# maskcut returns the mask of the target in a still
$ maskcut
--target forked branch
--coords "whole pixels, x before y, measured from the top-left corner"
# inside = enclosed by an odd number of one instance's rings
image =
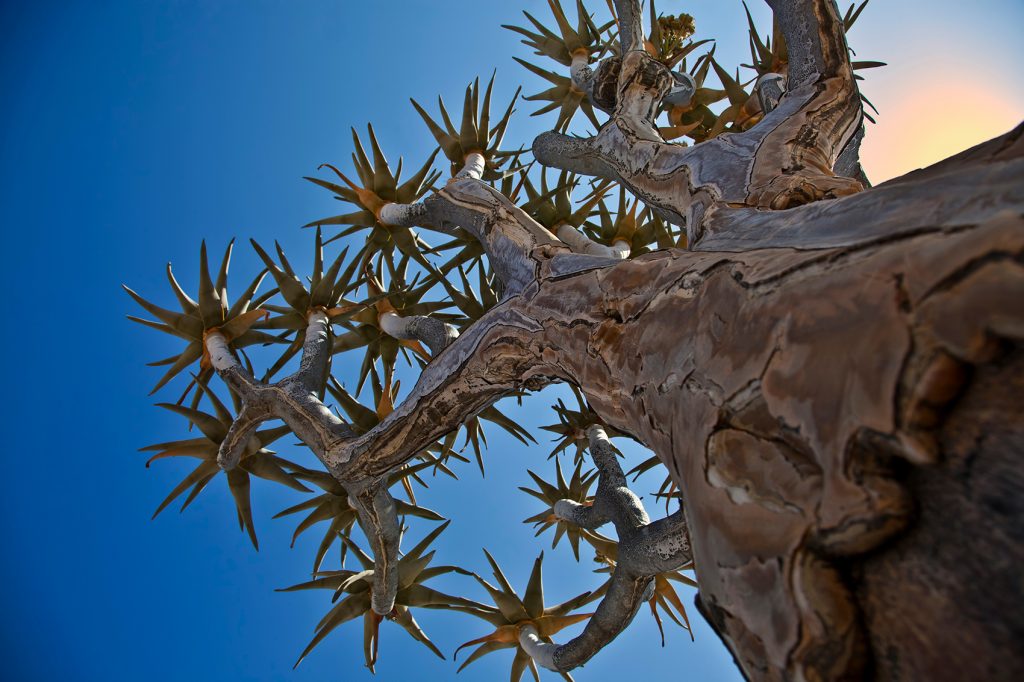
[[[587,429],[591,455],[599,472],[598,489],[592,505],[588,506],[569,500],[561,500],[554,506],[555,515],[565,521],[593,530],[609,521],[614,524],[619,539],[617,560],[607,592],[582,633],[562,646],[543,642],[534,628],[524,628],[520,635],[520,644],[540,665],[558,672],[567,672],[585,663],[609,643],[631,623],[642,603],[651,598],[656,575],[681,568],[692,560],[686,523],[681,510],[652,524],[641,501],[626,485],[626,479],[606,432],[598,425]]]
[[[243,406],[218,452],[218,462],[223,469],[229,470],[236,466],[249,438],[264,420],[281,419],[326,464],[328,454],[342,443],[354,438],[354,432],[321,402],[318,396],[322,393],[328,372],[331,352],[330,323],[326,312],[316,308],[308,313],[308,322],[299,370],[275,384],[265,384],[254,379],[229,349],[223,335],[216,331],[209,333],[205,341],[213,366],[224,381],[241,398]],[[395,505],[384,478],[354,481],[335,470],[330,470],[347,492],[357,512],[360,524],[373,549],[375,563],[371,601],[374,611],[380,615],[389,615],[393,609],[398,583],[397,567],[400,531]]]

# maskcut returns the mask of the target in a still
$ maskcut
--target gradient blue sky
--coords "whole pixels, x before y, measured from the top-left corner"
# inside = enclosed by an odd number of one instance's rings
[[[181,463],[161,462],[146,471],[138,446],[183,437],[179,418],[152,407],[148,392],[158,375],[142,363],[170,354],[175,344],[123,319],[136,310],[119,288],[121,281],[168,303],[162,267],[169,259],[182,282],[195,282],[198,242],[205,237],[218,252],[232,235],[241,239],[232,273],[237,286],[257,269],[244,238],[280,239],[293,261],[307,261],[311,236],[297,227],[338,207],[328,194],[300,180],[323,161],[346,163],[349,126],[374,122],[388,152],[415,162],[429,153],[431,140],[406,99],[459,101],[465,83],[497,66],[500,91],[506,98],[525,74],[510,57],[527,53],[500,24],[519,21],[517,3],[469,1],[337,2],[7,2],[0,4],[0,220],[8,246],[0,276],[9,301],[2,338],[6,369],[4,477],[0,506],[2,609],[0,639],[5,680],[369,680],[362,663],[359,624],[338,630],[294,673],[289,669],[329,605],[326,593],[276,594],[273,589],[306,580],[317,532],[288,550],[293,523],[269,518],[297,498],[269,484],[253,486],[261,550],[257,555],[237,527],[226,486],[218,478],[182,516],[172,509],[150,523],[154,508],[185,471]],[[865,91],[882,111],[865,148],[867,172],[878,181],[1010,129],[1024,114],[1019,27],[1024,24],[1024,5],[1010,0],[885,2],[875,0],[850,38],[861,58],[887,60],[892,66],[869,73]],[[545,548],[519,520],[539,511],[515,486],[525,484],[526,465],[547,476],[546,448],[529,450],[492,431],[488,478],[465,466],[459,484],[439,480],[420,500],[456,520],[439,543],[439,560],[485,571],[480,546],[487,545],[521,588],[539,549]],[[670,626],[664,651],[647,614],[576,678],[597,681],[644,670],[646,679],[738,680],[727,653],[693,611],[697,642]],[[719,59],[726,64],[747,60],[740,2],[659,3],[661,11],[692,11],[700,34],[720,38]],[[386,622],[377,679],[448,679],[455,671]],[[598,585],[588,558],[577,566],[565,546],[546,553],[547,595],[557,601]],[[450,614],[417,616],[443,652],[487,631],[486,624]],[[462,680],[504,679],[511,655],[498,653],[463,671]],[[543,126],[526,103],[506,140],[527,143]],[[516,415],[524,424],[548,423],[552,393],[530,399]],[[476,591],[465,582],[438,580],[441,589]],[[546,2],[531,0],[521,6],[546,17]],[[413,540],[431,526],[416,524]]]

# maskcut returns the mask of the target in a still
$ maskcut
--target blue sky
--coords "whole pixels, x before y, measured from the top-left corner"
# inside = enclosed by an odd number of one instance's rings
[[[0,218],[9,253],[0,272],[9,302],[2,338],[7,366],[5,475],[0,503],[2,602],[0,636],[6,680],[369,680],[362,663],[360,627],[356,622],[332,635],[293,674],[291,666],[329,605],[326,593],[277,594],[272,590],[307,579],[317,532],[288,549],[294,522],[270,517],[299,498],[270,484],[253,486],[260,553],[238,529],[227,488],[219,478],[181,516],[172,508],[151,523],[152,510],[186,471],[179,463],[161,462],[146,470],[139,446],[182,437],[181,419],[150,405],[173,394],[146,396],[159,373],[143,363],[171,354],[175,343],[124,320],[138,311],[118,287],[122,283],[169,304],[162,268],[170,260],[181,282],[195,282],[199,240],[218,253],[232,236],[240,238],[232,274],[236,290],[258,269],[246,238],[281,242],[293,261],[306,262],[313,236],[298,225],[338,211],[329,194],[301,180],[323,162],[347,163],[350,127],[373,121],[389,155],[415,164],[431,151],[431,139],[407,100],[458,102],[466,83],[497,66],[499,90],[506,99],[525,73],[510,57],[528,54],[500,24],[520,21],[513,2],[396,2],[45,2],[0,4]],[[966,15],[961,2],[875,3],[867,9],[851,40],[861,57],[892,64],[870,74],[865,90],[882,111],[867,172],[877,178],[917,166],[1009,129],[1024,113],[1019,65],[1024,54],[1012,27],[1024,25],[1024,8],[1013,0],[979,0]],[[553,601],[599,585],[588,556],[577,566],[564,544],[552,551],[520,520],[541,510],[515,487],[526,484],[526,466],[547,476],[546,448],[524,449],[492,428],[487,479],[467,465],[459,482],[436,481],[420,501],[455,520],[438,544],[439,560],[486,572],[481,546],[489,547],[518,588],[524,585],[536,553],[546,548],[546,592]],[[642,669],[650,679],[738,680],[724,649],[692,609],[697,642],[669,624],[665,650],[647,613],[576,678],[596,681]],[[455,673],[449,655],[459,643],[487,633],[487,624],[453,614],[416,615],[450,660],[442,663],[393,625],[384,623],[377,679],[446,679]],[[740,3],[659,3],[659,10],[694,12],[700,35],[718,36],[720,62],[747,60]],[[462,672],[462,680],[503,679],[511,656],[499,652]],[[546,121],[526,116],[534,105],[525,103],[507,136],[509,145],[529,142]],[[526,425],[549,423],[553,393],[532,398],[514,415]],[[439,588],[481,598],[466,581],[437,581]],[[538,17],[547,17],[546,2],[521,3]],[[411,537],[416,540],[432,526],[416,524]],[[296,449],[285,439],[278,448],[285,455]]]

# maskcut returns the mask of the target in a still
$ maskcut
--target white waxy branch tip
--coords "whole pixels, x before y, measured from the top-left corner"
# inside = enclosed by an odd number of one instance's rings
[[[519,636],[520,647],[538,664],[547,669],[554,671],[558,671],[553,661],[553,655],[559,646],[552,643],[547,643],[542,641],[539,636],[536,629],[532,626],[527,625],[521,629]]]
[[[222,333],[218,331],[212,331],[206,335],[206,347],[210,357],[211,363],[216,370],[221,371],[229,369],[238,364],[237,360],[233,356],[228,346],[228,342]]]
[[[485,168],[485,158],[481,152],[471,152],[465,156],[463,169],[457,175],[458,178],[467,178],[481,179]]]

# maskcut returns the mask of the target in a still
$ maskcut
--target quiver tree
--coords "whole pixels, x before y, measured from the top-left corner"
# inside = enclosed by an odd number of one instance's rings
[[[1024,558],[1019,524],[1022,367],[1024,200],[1021,129],[921,171],[871,189],[857,159],[865,118],[854,69],[845,36],[864,4],[840,13],[833,0],[768,0],[776,24],[769,39],[750,26],[754,79],[744,84],[716,62],[713,47],[695,60],[692,19],[643,13],[639,0],[615,0],[613,21],[597,22],[580,1],[575,22],[553,1],[554,30],[529,15],[523,42],[561,67],[560,74],[530,65],[556,87],[535,96],[559,117],[525,152],[499,149],[515,102],[491,123],[492,84],[468,87],[458,127],[442,103],[437,114],[415,104],[452,168],[443,185],[429,160],[406,182],[389,165],[371,128],[369,155],[354,133],[353,178],[332,165],[336,180],[313,179],[356,210],[319,221],[312,276],[305,282],[278,247],[276,257],[254,244],[276,288],[257,297],[259,278],[233,306],[226,297],[227,257],[215,282],[204,263],[196,302],[170,277],[181,313],[136,298],[158,320],[146,323],[188,341],[157,388],[192,366],[194,381],[173,409],[198,426],[205,438],[158,445],[158,456],[199,456],[200,468],[172,493],[196,495],[220,468],[227,472],[243,524],[255,538],[248,502],[249,475],[325,493],[285,512],[313,510],[297,531],[331,520],[309,587],[327,587],[343,600],[324,618],[308,651],[340,623],[364,615],[367,665],[376,661],[376,628],[389,617],[433,649],[409,609],[442,608],[477,616],[495,625],[464,665],[493,650],[514,647],[513,679],[538,664],[564,674],[591,659],[630,623],[645,601],[685,614],[670,584],[692,566],[699,588],[697,604],[750,679],[951,678],[1024,674],[1021,616],[1000,606],[1023,596],[1013,561]],[[420,583],[454,566],[430,567],[424,543],[401,555],[402,518],[441,519],[415,504],[413,484],[426,468],[450,473],[460,430],[478,453],[485,419],[526,441],[533,437],[493,405],[554,382],[567,382],[580,394],[579,410],[559,409],[558,451],[574,444],[586,468],[532,492],[551,508],[531,520],[595,547],[611,576],[603,588],[551,608],[542,603],[539,562],[521,600],[492,560],[497,587],[479,578],[495,605],[443,594]],[[680,503],[652,521],[618,461],[608,436],[635,438],[667,468],[664,494]],[[318,457],[324,471],[301,467],[264,449],[288,431]],[[334,356],[365,351],[354,397],[330,375]],[[320,571],[325,550],[337,540],[361,561],[364,570]],[[318,229],[334,226],[366,240],[330,259]],[[246,352],[253,344],[282,344],[285,350],[259,379]],[[393,370],[402,355],[423,371],[403,398]],[[600,126],[589,137],[564,134],[578,107]],[[230,412],[210,386],[215,371],[236,408]],[[581,635],[555,642],[563,626],[586,620]],[[367,380],[374,395],[370,407],[357,400]],[[398,502],[390,490],[401,482],[410,500]],[[363,530],[365,548],[349,535],[355,523]],[[593,601],[593,614],[570,613]],[[296,355],[290,375],[274,380]],[[216,414],[198,409],[205,395]]]

